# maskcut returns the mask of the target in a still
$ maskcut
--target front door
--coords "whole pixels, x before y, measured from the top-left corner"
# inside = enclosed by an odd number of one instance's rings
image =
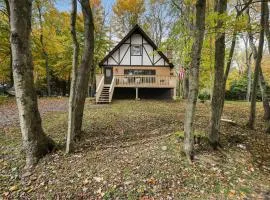
[[[113,69],[111,68],[106,68],[105,66],[104,71],[104,75],[105,79],[104,84],[111,84],[111,83],[113,76]]]

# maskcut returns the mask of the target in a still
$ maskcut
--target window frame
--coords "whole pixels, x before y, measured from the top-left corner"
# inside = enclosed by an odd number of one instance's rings
[[[132,56],[142,56],[142,45],[140,44],[133,44],[131,45],[130,54]],[[140,51],[140,53],[138,54],[134,54],[133,48],[135,47],[139,47]]]

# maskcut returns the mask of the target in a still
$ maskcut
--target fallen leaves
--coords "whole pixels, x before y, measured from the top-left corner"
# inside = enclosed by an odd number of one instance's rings
[[[225,104],[225,114],[238,124],[232,127],[227,123],[222,123],[221,140],[223,147],[222,151],[212,151],[207,144],[206,139],[202,138],[200,144],[195,146],[196,160],[194,165],[189,165],[185,157],[181,152],[182,147],[176,136],[183,132],[184,102],[148,101],[135,102],[131,101],[114,101],[112,105],[100,106],[87,103],[84,118],[84,136],[80,142],[76,144],[76,152],[70,155],[65,155],[61,150],[43,158],[33,172],[23,172],[24,159],[20,151],[21,139],[19,127],[6,126],[0,130],[6,133],[0,136],[0,144],[1,156],[0,161],[1,177],[0,192],[4,198],[17,199],[21,198],[44,199],[142,199],[148,200],[157,199],[238,199],[249,198],[254,199],[265,194],[270,190],[269,137],[263,133],[262,122],[258,122],[256,131],[251,131],[242,126],[247,118],[246,105],[241,103],[233,103]],[[64,107],[57,107],[61,101],[66,107],[67,99],[56,100],[52,98],[43,103],[44,109],[43,121],[45,132],[49,134],[63,145],[65,138],[67,114],[61,111]],[[195,130],[202,135],[206,133],[207,129],[209,108],[202,104],[198,104],[197,114],[195,118]]]

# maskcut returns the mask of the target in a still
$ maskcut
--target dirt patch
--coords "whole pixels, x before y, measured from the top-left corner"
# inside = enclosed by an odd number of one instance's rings
[[[0,104],[0,128],[6,127],[19,124],[19,120],[18,111],[15,98],[8,98],[4,103]],[[43,115],[48,112],[56,112],[61,111],[59,112],[67,111],[68,100],[69,99],[60,97],[58,98],[40,98],[38,102],[39,110],[41,114],[42,115]]]

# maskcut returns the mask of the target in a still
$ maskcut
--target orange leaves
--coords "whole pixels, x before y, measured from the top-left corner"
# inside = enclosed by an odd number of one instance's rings
[[[95,7],[93,8],[98,7],[101,5],[101,0],[90,0],[90,4],[92,8]]]

